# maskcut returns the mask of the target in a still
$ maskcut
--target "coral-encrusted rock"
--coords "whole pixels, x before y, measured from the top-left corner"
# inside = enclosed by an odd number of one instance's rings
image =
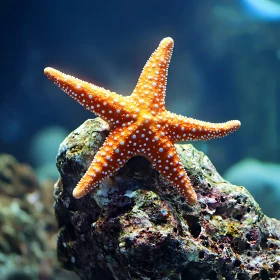
[[[60,229],[58,244],[58,256],[64,267],[77,272],[82,279],[232,279],[269,279],[280,276],[280,222],[265,216],[250,194],[242,187],[231,185],[219,175],[210,161],[203,153],[199,152],[190,145],[177,145],[176,147],[183,164],[188,172],[198,196],[198,203],[191,207],[184,201],[175,188],[162,178],[160,174],[152,168],[151,164],[143,157],[134,157],[112,177],[107,179],[92,193],[78,200],[72,198],[72,190],[86,171],[97,150],[102,144],[108,132],[108,125],[99,118],[86,122],[67,137],[61,145],[57,159],[57,165],[61,176],[55,187],[55,209]]]
[[[3,196],[22,198],[29,193],[31,193],[39,189],[39,183],[35,174],[31,167],[25,164],[21,164],[17,162],[15,158],[10,155],[6,154],[1,154],[0,157],[1,158],[0,163],[0,195]]]
[[[0,154],[0,252],[0,280],[30,279],[46,279],[50,280],[55,279],[75,279],[72,275],[61,268],[56,259],[55,244],[57,229],[56,223],[52,207],[53,200],[48,199],[52,191],[52,184],[48,183],[40,185],[32,168],[28,165],[19,163],[12,155]]]

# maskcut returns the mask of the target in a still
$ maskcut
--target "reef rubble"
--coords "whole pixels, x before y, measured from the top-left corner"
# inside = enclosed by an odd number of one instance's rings
[[[47,280],[52,280],[57,279],[64,280],[77,279],[76,275],[61,268],[57,260],[56,253],[57,227],[52,206],[53,202],[52,192],[53,186],[53,181],[46,181],[40,184],[33,169],[28,165],[18,162],[13,156],[6,154],[0,154],[0,260],[0,280],[34,280],[38,279]]]
[[[72,197],[72,190],[86,171],[96,152],[101,146],[108,133],[108,124],[99,118],[87,121],[74,131],[61,143],[57,158],[57,167],[61,175],[56,184],[54,192],[55,200],[54,206],[59,228],[59,233],[57,251],[59,259],[64,268],[75,271],[83,280],[96,279],[173,279],[272,279],[280,277],[280,222],[263,214],[259,206],[244,187],[230,184],[219,175],[209,158],[189,144],[175,146],[191,180],[198,197],[198,203],[190,207],[182,198],[176,189],[159,174],[145,158],[140,156],[132,158],[113,176],[103,181],[95,191],[78,200]]]

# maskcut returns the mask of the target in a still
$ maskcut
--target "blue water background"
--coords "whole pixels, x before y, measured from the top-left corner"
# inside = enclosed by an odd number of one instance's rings
[[[220,0],[136,1],[31,1],[6,1],[2,3],[0,20],[2,28],[1,46],[0,139],[0,152],[13,154],[19,161],[29,163],[36,169],[40,163],[40,158],[50,154],[49,150],[56,151],[59,143],[53,140],[52,133],[41,143],[33,139],[51,127],[61,128],[67,134],[93,115],[64,93],[44,76],[43,69],[49,66],[124,95],[128,95],[132,92],[143,66],[162,38],[169,36],[176,42],[170,66],[167,89],[166,106],[170,111],[190,117],[213,122],[222,122],[233,119],[239,119],[242,124],[241,129],[228,137],[203,143],[195,145],[206,153],[222,175],[231,166],[246,158],[252,158],[265,162],[279,163],[280,117],[279,111],[280,99],[280,22],[276,20],[271,21],[250,14],[241,1]],[[280,183],[276,179],[276,188],[280,188]],[[53,155],[53,166],[55,166],[55,155]]]

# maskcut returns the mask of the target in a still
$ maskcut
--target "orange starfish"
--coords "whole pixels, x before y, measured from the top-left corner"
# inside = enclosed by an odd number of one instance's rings
[[[97,153],[87,171],[73,191],[73,196],[78,199],[90,192],[106,177],[117,171],[121,167],[133,156],[140,155],[146,157],[159,172],[176,187],[189,204],[194,204],[198,200],[189,178],[181,163],[173,143],[181,141],[196,140],[207,140],[224,136],[240,128],[240,122],[236,120],[216,124],[193,119],[174,114],[165,109],[165,96],[168,68],[174,44],[172,38],[163,38],[158,47],[147,62],[141,74],[135,89],[131,95],[126,97],[65,74],[52,68],[45,68],[44,73],[64,91],[87,109],[100,116],[110,124],[110,133],[103,145]]]

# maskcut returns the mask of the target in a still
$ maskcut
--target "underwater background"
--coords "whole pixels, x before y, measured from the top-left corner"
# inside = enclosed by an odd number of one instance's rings
[[[232,183],[245,186],[261,206],[265,214],[280,219],[280,79],[280,1],[258,0],[220,1],[216,0],[140,1],[8,1],[1,3],[2,44],[0,110],[0,153],[4,154],[0,160],[0,177],[5,178],[8,164],[15,166],[11,176],[21,174],[28,182],[23,181],[22,189],[10,189],[19,182],[10,183],[2,179],[0,197],[3,205],[9,205],[8,209],[15,209],[2,197],[8,193],[3,186],[9,189],[9,196],[16,197],[18,204],[25,193],[24,187],[34,184],[34,188],[29,189],[30,193],[41,184],[45,186],[44,195],[50,208],[43,214],[52,219],[52,186],[58,177],[55,158],[60,143],[69,133],[94,115],[71,99],[44,76],[43,71],[45,67],[50,66],[69,74],[124,95],[129,95],[133,90],[143,66],[162,38],[170,36],[174,39],[175,46],[169,70],[166,99],[166,108],[175,113],[211,122],[222,122],[233,119],[241,120],[241,128],[235,133],[222,139],[193,143],[198,149],[206,153],[221,175]],[[52,243],[55,248],[55,222],[51,221],[43,228],[50,227]],[[5,255],[5,246],[0,241],[0,273],[2,259]],[[34,171],[21,168],[19,163],[25,163],[32,167]],[[9,220],[11,229],[18,222]],[[62,273],[61,279],[73,277]],[[32,232],[32,222],[27,222]],[[14,279],[24,279],[15,274]],[[3,226],[0,235],[5,236]],[[31,201],[39,199],[31,196]]]

